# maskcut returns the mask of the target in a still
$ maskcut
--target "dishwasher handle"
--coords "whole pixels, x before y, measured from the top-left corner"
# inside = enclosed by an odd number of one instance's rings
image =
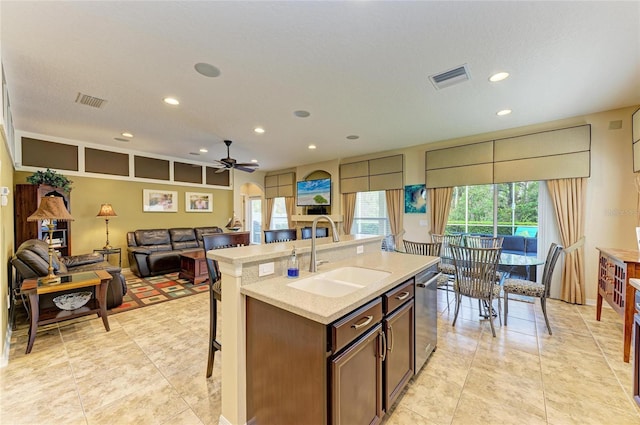
[[[417,282],[416,285],[418,287],[425,287],[429,285],[433,282],[437,280],[442,274],[443,273],[439,272],[425,282]]]

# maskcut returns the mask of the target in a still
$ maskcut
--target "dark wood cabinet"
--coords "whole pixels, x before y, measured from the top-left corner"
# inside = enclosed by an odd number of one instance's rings
[[[16,249],[23,242],[30,239],[38,239],[48,241],[48,229],[45,222],[39,221],[28,222],[27,218],[36,211],[43,196],[61,196],[67,209],[72,214],[70,206],[70,194],[59,188],[46,185],[17,184],[15,190],[14,204],[15,210],[15,245]],[[55,249],[63,256],[71,255],[71,227],[70,222],[64,222],[60,221],[55,223],[53,236]]]
[[[331,387],[331,410],[332,425],[370,424],[376,424],[381,421],[383,414],[383,404],[382,400],[383,384],[382,371],[383,351],[386,347],[383,342],[382,327],[379,323],[340,354],[330,359]]]
[[[291,423],[345,425],[377,424],[393,404],[414,372],[415,334],[414,304],[415,279],[411,278],[381,296],[357,308],[331,324],[325,325],[294,314],[248,296],[246,313],[247,345],[247,423]]]

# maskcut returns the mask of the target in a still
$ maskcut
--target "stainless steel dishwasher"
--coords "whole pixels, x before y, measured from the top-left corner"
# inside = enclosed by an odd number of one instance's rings
[[[430,355],[436,349],[437,339],[437,279],[440,274],[438,271],[437,263],[416,275],[415,304],[415,362],[414,375],[419,372]]]

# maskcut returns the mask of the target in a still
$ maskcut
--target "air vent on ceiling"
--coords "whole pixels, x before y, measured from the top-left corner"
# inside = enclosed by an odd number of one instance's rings
[[[106,100],[87,95],[79,92],[76,98],[75,102],[84,105],[96,108],[100,108],[107,102]]]
[[[430,76],[429,78],[436,89],[440,89],[448,87],[466,81],[470,79],[470,75],[467,68],[467,64],[460,66],[441,73]]]

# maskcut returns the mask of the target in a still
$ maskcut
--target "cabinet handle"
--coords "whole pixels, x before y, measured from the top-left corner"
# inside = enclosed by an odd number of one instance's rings
[[[373,316],[371,315],[369,316],[367,316],[363,319],[365,319],[362,323],[358,324],[354,324],[351,326],[352,328],[357,330],[367,325],[372,322]]]
[[[392,352],[394,343],[392,326],[389,323],[388,327],[389,335],[389,342],[388,351],[391,352]]]
[[[385,334],[381,329],[380,332],[382,347],[381,346],[382,351],[378,353],[382,361],[384,361],[386,359],[386,355],[387,347],[386,336]]]
[[[396,296],[396,299],[401,301],[409,297],[410,293],[411,292],[405,291],[407,292],[402,292],[400,295]]]

